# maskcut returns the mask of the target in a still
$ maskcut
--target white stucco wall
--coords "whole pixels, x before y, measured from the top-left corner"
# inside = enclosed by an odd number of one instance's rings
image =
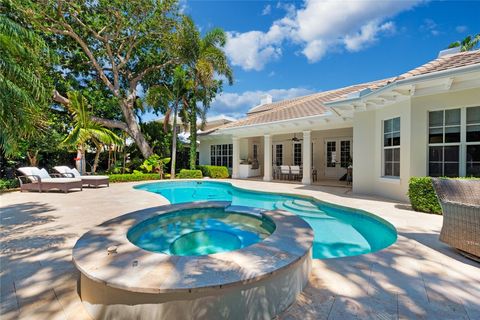
[[[354,127],[353,131],[354,139],[353,157],[354,169],[353,189],[354,193],[377,195],[403,201],[408,201],[407,195],[409,178],[413,176],[426,176],[428,172],[428,115],[429,111],[480,105],[480,90],[475,89],[452,92],[411,98],[388,106],[378,110],[358,112],[354,116]],[[400,116],[401,120],[401,150],[400,179],[382,178],[382,164],[383,120]]]
[[[354,118],[354,124],[353,189],[354,193],[379,195],[385,197],[403,201],[407,200],[408,181],[410,176],[410,156],[411,134],[410,107],[410,100],[406,100],[396,103],[382,109],[355,113]],[[400,116],[400,179],[382,177],[383,173],[383,121]]]

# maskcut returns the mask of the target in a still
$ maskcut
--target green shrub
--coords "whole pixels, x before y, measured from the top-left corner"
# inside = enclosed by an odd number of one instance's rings
[[[151,173],[147,174],[141,173],[136,173],[134,174],[112,174],[108,175],[111,183],[122,182],[144,181],[147,180],[159,180],[161,176],[157,173]]]
[[[178,175],[176,177],[179,179],[200,179],[203,177],[202,172],[201,170],[192,170],[182,169]]]
[[[433,187],[432,181],[430,177],[412,177],[409,181],[409,185],[408,196],[410,200],[412,207],[415,211],[427,212],[428,213],[442,214],[442,210],[440,204]]]
[[[0,179],[0,191],[17,188],[19,187],[19,183],[17,179]]]
[[[229,172],[227,167],[223,166],[201,165],[203,166],[198,166],[198,169],[202,171],[203,176],[219,179],[224,179],[229,177]]]

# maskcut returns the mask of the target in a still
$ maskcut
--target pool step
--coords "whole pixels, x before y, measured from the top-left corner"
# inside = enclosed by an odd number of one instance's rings
[[[321,210],[315,207],[310,208],[298,206],[294,205],[292,200],[286,200],[288,201],[279,202],[275,203],[275,208],[279,210],[283,210],[295,213],[296,214],[303,217],[319,218],[326,219],[333,219],[333,218],[327,215]]]

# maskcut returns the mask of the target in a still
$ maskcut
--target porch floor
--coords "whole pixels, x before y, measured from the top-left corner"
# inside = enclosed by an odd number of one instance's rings
[[[333,179],[321,179],[311,183],[313,184],[310,185],[317,186],[334,187],[338,187],[350,189],[352,188],[352,185],[347,183],[346,181],[341,181]],[[270,182],[274,183],[287,184],[304,185],[298,180],[285,180],[275,179]],[[237,179],[235,180],[254,181],[262,181],[263,183],[263,176],[259,176],[257,177],[252,177],[244,179]]]

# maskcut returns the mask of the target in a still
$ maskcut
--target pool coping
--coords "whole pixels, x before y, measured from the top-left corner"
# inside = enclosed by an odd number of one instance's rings
[[[202,256],[175,256],[143,250],[130,242],[127,238],[127,231],[137,224],[154,216],[178,210],[196,208],[229,207],[231,202],[213,201],[212,202],[190,203],[158,206],[129,213],[107,221],[87,232],[77,242],[72,251],[73,262],[80,272],[91,280],[102,283],[109,287],[141,293],[162,293],[195,292],[206,290],[219,289],[259,281],[310,257],[313,243],[313,231],[307,222],[292,213],[279,210],[265,210],[261,213],[272,219],[276,226],[274,232],[264,240],[239,250]],[[116,246],[116,253],[109,253],[107,248]],[[236,208],[243,213],[248,213],[248,207]],[[258,216],[258,209],[252,208],[251,214]],[[236,210],[234,205],[231,209]]]

